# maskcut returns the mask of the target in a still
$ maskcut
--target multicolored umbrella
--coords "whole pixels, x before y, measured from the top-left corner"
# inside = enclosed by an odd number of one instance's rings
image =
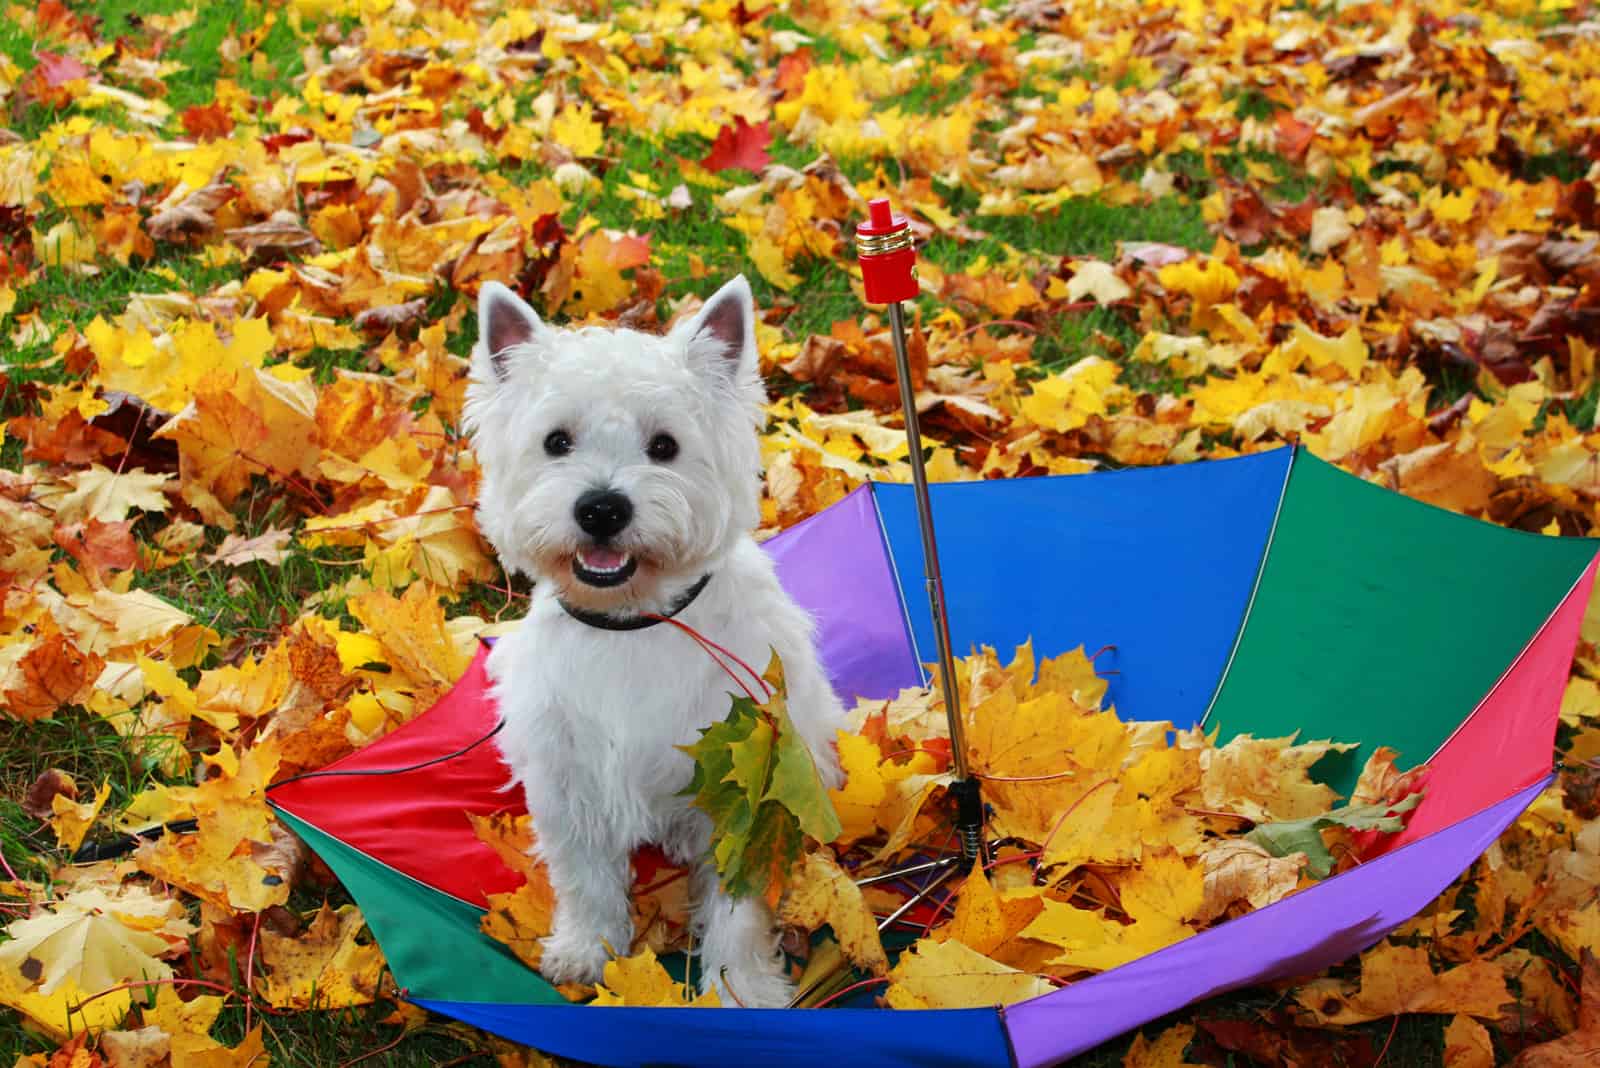
[[[1431,767],[1426,798],[1383,855],[1271,905],[1115,969],[1009,1008],[919,1011],[596,1008],[573,1005],[478,929],[486,895],[513,889],[520,881],[473,832],[466,815],[519,810],[493,746],[482,741],[496,723],[480,655],[450,695],[401,729],[316,776],[285,783],[271,794],[280,814],[326,860],[357,899],[400,984],[416,1003],[549,1052],[602,1064],[814,1065],[821,1050],[847,1050],[853,1062],[895,1065],[1050,1065],[1193,1001],[1245,985],[1319,970],[1364,950],[1430,902],[1506,828],[1550,780],[1558,710],[1594,575],[1596,542],[1515,532],[1433,508],[1348,475],[1301,450],[1283,449],[1236,459],[1074,476],[935,485],[932,496],[955,650],[1032,642],[1040,655],[1112,646],[1096,663],[1114,669],[1108,698],[1125,718],[1205,724],[1227,738],[1244,732],[1364,743],[1317,772],[1347,793],[1371,745],[1386,744]],[[817,616],[823,657],[840,696],[881,698],[923,683],[933,644],[911,488],[873,483],[767,543],[788,590]]]

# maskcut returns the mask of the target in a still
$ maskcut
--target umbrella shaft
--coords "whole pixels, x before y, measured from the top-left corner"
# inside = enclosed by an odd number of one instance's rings
[[[888,305],[892,341],[897,368],[900,394],[909,446],[909,457],[923,549],[927,590],[938,651],[942,693],[946,707],[956,778],[968,779],[967,757],[943,592],[941,573],[936,546],[928,482],[923,459],[918,416],[906,345],[903,310],[899,301]]]

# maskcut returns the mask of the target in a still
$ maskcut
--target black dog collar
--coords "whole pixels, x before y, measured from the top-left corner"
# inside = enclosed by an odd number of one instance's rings
[[[653,626],[680,613],[699,596],[710,580],[712,573],[708,573],[681,594],[665,613],[658,615],[619,616],[575,607],[558,598],[558,604],[569,616],[586,625],[600,629],[615,631],[629,631]]]

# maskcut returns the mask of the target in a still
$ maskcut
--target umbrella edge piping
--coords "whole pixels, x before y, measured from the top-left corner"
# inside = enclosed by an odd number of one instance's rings
[[[365,860],[389,871],[415,885],[450,898],[485,915],[489,911],[482,905],[473,902],[453,892],[429,884],[375,856],[345,841],[337,835],[273,799],[269,795],[266,799],[268,805],[277,812],[284,813],[333,840],[339,842],[360,853]]]
[[[1479,810],[1479,814],[1498,805],[1504,804],[1525,793],[1528,795],[1528,801],[1509,822],[1513,822],[1527,809],[1539,792],[1556,779],[1553,772],[1546,775],[1541,779],[1512,791],[1503,797]],[[1253,916],[1279,909],[1304,893],[1309,893],[1359,872],[1365,865],[1358,865],[1357,867],[1336,873],[1314,885],[1289,896],[1252,911],[1246,916]],[[1000,1016],[1006,1029],[1008,1044],[1011,1044],[1011,1024],[1009,1018],[1012,1011],[1058,996],[1065,992],[1070,987],[1065,987],[1030,999],[999,1007]],[[1388,858],[1400,856],[1407,850],[1419,845],[1438,835],[1446,833],[1454,828],[1456,823],[1429,833],[1392,851],[1375,858],[1370,864],[1388,860]],[[1228,929],[1235,919],[1197,933],[1192,937],[1197,938],[1208,936],[1214,938],[1221,937],[1216,933]],[[1119,966],[1120,968],[1161,955],[1177,948],[1181,943],[1176,943]],[[1418,913],[1412,913],[1410,916],[1397,922],[1388,928],[1369,944],[1368,948],[1389,935]],[[1461,872],[1468,871],[1480,854],[1470,861],[1446,883],[1446,887],[1460,877]],[[1249,981],[1225,988],[1229,990],[1244,989],[1254,985],[1258,985],[1258,981]],[[1112,969],[1098,973],[1078,982],[1086,982],[1111,973],[1118,969]],[[1204,998],[1196,998],[1184,1003],[1183,1007],[1191,1006]],[[1130,1028],[1118,1034],[1125,1034],[1136,1028]],[[878,1010],[882,1011],[896,1011],[894,1010]],[[1265,982],[1271,980],[1259,980]],[[1015,1052],[1013,1045],[1013,1057]]]
[[[1527,640],[1514,658],[1470,712],[1433,751],[1424,763],[1431,763],[1479,714],[1505,683],[1528,653],[1540,640],[1581,583],[1595,571],[1596,560],[1600,560],[1600,553],[1597,553],[1574,580],[1567,590],[1551,609],[1546,618]]]
[[[1242,643],[1261,585],[1274,543],[1282,512],[1287,496],[1291,476],[1301,453],[1301,446],[1297,444],[1290,447],[1290,455],[1285,467],[1277,503],[1258,564],[1250,595],[1240,619],[1228,657],[1218,677],[1207,705],[1197,724],[1203,731],[1223,689]]]
[[[909,649],[914,659],[914,664],[924,687],[930,685],[932,680],[925,666],[927,662],[922,655],[918,646],[906,596],[904,583],[899,573],[877,498],[877,482],[868,481],[869,498],[873,516],[879,533],[879,547],[890,570],[901,612],[901,621]]]

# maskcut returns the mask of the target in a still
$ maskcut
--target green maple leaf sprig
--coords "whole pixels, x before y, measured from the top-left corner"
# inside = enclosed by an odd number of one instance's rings
[[[683,793],[712,818],[711,857],[726,892],[735,897],[758,897],[773,900],[781,890],[781,879],[799,858],[805,835],[829,843],[843,830],[810,753],[788,717],[783,669],[775,650],[764,676],[773,693],[763,704],[746,697],[734,697],[728,718],[703,730],[699,742],[681,748],[695,760],[695,775]]]

